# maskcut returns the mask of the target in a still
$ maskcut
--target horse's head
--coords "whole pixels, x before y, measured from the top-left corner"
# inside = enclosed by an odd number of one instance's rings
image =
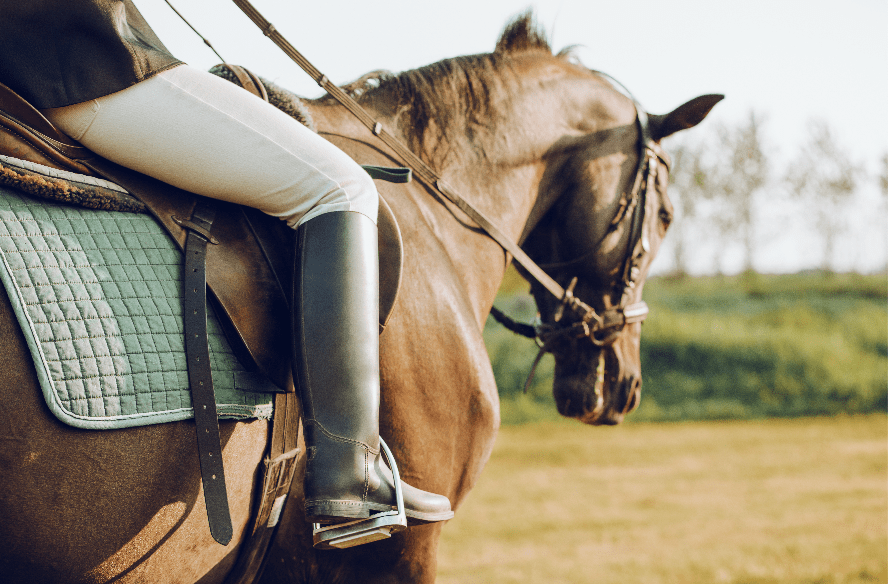
[[[647,308],[641,301],[643,283],[673,214],[666,192],[669,161],[659,142],[662,138],[700,123],[722,96],[701,96],[663,116],[648,116],[604,75],[590,70],[572,60],[569,51],[555,54],[528,12],[507,26],[493,53],[453,58],[395,76],[380,78],[378,87],[362,94],[361,100],[403,133],[409,143],[443,175],[495,209],[501,226],[524,230],[519,239],[525,252],[557,280],[555,286],[531,285],[542,318],[541,337],[556,361],[554,392],[560,413],[593,424],[615,424],[639,403],[641,376],[639,343],[641,324]],[[483,263],[465,262],[467,239],[460,230],[452,263],[470,271]],[[568,286],[577,277],[566,307],[550,290]],[[495,287],[477,284],[489,275],[486,271],[475,281],[480,294],[495,292]],[[495,245],[486,240],[492,257],[500,257]]]
[[[541,318],[540,337],[555,359],[554,395],[560,414],[591,424],[616,424],[639,404],[641,384],[640,344],[641,324],[648,312],[641,298],[644,281],[674,213],[666,192],[670,160],[658,143],[663,137],[697,125],[723,96],[715,95],[700,96],[663,116],[648,116],[632,101],[603,78],[590,72],[598,96],[591,97],[593,118],[585,117],[550,149],[540,191],[537,221],[531,217],[523,249],[569,292],[560,300],[538,283],[531,284]]]

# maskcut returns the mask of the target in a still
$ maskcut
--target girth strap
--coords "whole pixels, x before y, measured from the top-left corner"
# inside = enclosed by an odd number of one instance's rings
[[[294,477],[300,451],[297,447],[300,414],[299,401],[295,393],[282,393],[275,396],[274,416],[271,428],[272,435],[269,453],[264,462],[262,477],[262,490],[258,503],[258,507],[253,513],[252,531],[248,531],[235,567],[225,580],[225,584],[252,584],[261,571],[271,542],[275,533]]]
[[[214,539],[222,545],[228,545],[233,535],[222,456],[220,434],[208,347],[206,281],[206,254],[209,234],[216,211],[213,201],[202,199],[197,203],[190,221],[177,220],[188,232],[185,244],[184,310],[184,325],[187,366],[197,437],[197,447],[210,532]]]

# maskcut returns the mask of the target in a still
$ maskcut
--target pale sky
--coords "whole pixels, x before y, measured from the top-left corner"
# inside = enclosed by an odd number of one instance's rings
[[[743,2],[700,0],[597,2],[590,0],[456,0],[430,2],[402,0],[295,2],[291,0],[253,0],[253,4],[310,61],[336,83],[346,83],[373,69],[406,70],[452,56],[490,51],[508,19],[531,6],[556,51],[568,45],[582,45],[579,55],[586,66],[605,71],[625,84],[650,113],[664,113],[702,93],[722,93],[726,96],[698,131],[715,122],[738,123],[753,109],[767,116],[765,131],[779,162],[791,158],[806,134],[806,121],[816,117],[830,122],[842,146],[874,176],[881,154],[888,152],[888,7],[886,0],[747,0]],[[228,61],[242,65],[304,96],[317,97],[321,90],[244,16],[233,2],[224,0],[173,0],[174,4]],[[171,51],[187,63],[206,70],[219,59],[181,22],[163,0],[135,0],[139,8]],[[886,208],[873,209],[863,217],[874,225],[859,229],[876,235],[847,241],[848,269],[872,270],[886,264]],[[757,262],[763,270],[790,270],[818,265],[814,239],[806,250],[792,248],[792,242],[772,242],[773,253],[763,250]],[[858,205],[865,208],[877,204],[876,189],[868,184]]]

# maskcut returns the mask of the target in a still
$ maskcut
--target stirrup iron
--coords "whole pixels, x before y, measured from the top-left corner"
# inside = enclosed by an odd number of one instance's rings
[[[396,509],[375,514],[369,518],[326,526],[317,523],[313,523],[313,544],[316,549],[344,549],[389,538],[394,534],[407,529],[407,521],[403,499],[402,486],[397,465],[391,452],[384,440],[380,436],[380,444],[382,451],[390,466],[392,472],[395,488]]]

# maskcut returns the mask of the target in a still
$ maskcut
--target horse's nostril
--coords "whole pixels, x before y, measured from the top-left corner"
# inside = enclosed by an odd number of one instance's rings
[[[640,401],[640,394],[642,383],[641,377],[636,376],[632,376],[627,382],[626,386],[627,390],[626,403],[623,413],[625,414],[634,411],[637,407]]]

